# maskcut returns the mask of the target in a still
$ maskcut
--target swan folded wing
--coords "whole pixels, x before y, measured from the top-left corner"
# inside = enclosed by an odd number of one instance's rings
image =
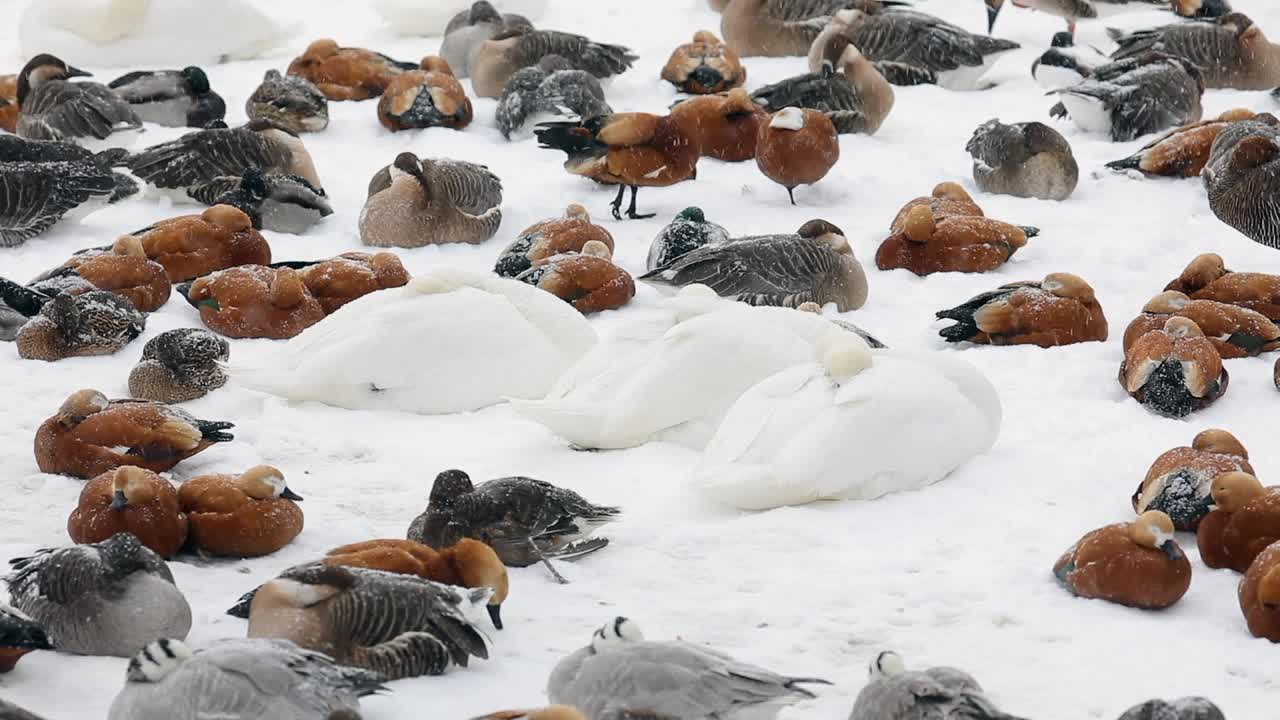
[[[128,163],[129,168],[142,179],[160,188],[186,188],[224,176],[240,176],[247,168],[256,167],[267,171],[288,169],[292,153],[283,143],[273,142],[258,133],[244,129],[203,130],[187,134],[176,140],[149,148],[133,156]]]

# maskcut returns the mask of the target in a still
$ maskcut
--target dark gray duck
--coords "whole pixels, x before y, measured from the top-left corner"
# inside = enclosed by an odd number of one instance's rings
[[[506,565],[517,567],[543,562],[559,582],[566,582],[550,564],[549,559],[573,559],[598,550],[608,545],[608,538],[591,537],[598,528],[619,518],[621,509],[614,507],[595,505],[573,491],[528,477],[507,477],[473,485],[468,475],[460,470],[447,470],[436,476],[427,507],[410,525],[406,538],[441,550],[464,538],[472,538],[490,544]]]
[[[869,666],[869,683],[860,691],[848,720],[1025,720],[999,710],[985,694],[978,682],[966,672],[951,667],[936,667],[921,671],[906,671],[900,656],[892,652],[881,652]]]
[[[722,226],[706,220],[704,212],[699,207],[689,207],[678,213],[672,221],[658,233],[651,245],[646,263],[646,269],[650,271],[669,264],[692,251],[707,246],[715,246],[724,244],[730,241],[728,231]]]
[[[265,120],[292,133],[318,132],[326,128],[329,122],[328,99],[313,83],[300,75],[283,75],[276,69],[266,71],[263,80],[246,102],[246,115],[251,120]]]
[[[1187,697],[1171,701],[1156,699],[1147,701],[1131,708],[1121,715],[1117,720],[1225,720],[1224,714],[1214,703],[1204,697]]]
[[[227,176],[216,178],[188,190],[188,196],[207,205],[227,204],[240,209],[250,217],[254,228],[293,234],[303,233],[323,218],[333,214],[333,209],[325,192],[300,176],[281,173],[264,173],[256,167],[246,168],[240,176]]]
[[[473,89],[477,96],[499,98],[512,75],[520,69],[534,65],[548,55],[558,55],[569,61],[573,68],[588,72],[598,78],[610,77],[627,71],[639,57],[623,46],[595,42],[586,37],[569,33],[517,27],[505,31],[481,44],[472,56],[470,71]]]
[[[1056,118],[1069,117],[1085,131],[1108,134],[1115,142],[1125,142],[1143,135],[1198,121],[1202,115],[1201,97],[1204,91],[1204,84],[1198,69],[1186,59],[1150,52],[1142,57],[1124,59],[1096,69],[1092,75],[1079,84],[1048,92],[1060,96],[1061,101],[1050,110],[1050,115]]]
[[[1108,35],[1120,46],[1111,56],[1117,60],[1138,57],[1154,51],[1182,58],[1196,66],[1202,74],[1206,87],[1248,90],[1268,90],[1280,83],[1280,46],[1269,41],[1262,29],[1243,13],[1232,12],[1210,21],[1186,22],[1128,33],[1108,28]]]
[[[1079,177],[1079,169],[1068,141],[1057,131],[1039,122],[1004,124],[993,118],[977,128],[965,148],[973,158],[973,174],[977,186],[985,192],[1043,199],[1064,200],[1075,190]]]
[[[500,96],[495,114],[497,125],[507,140],[527,126],[550,120],[584,120],[612,113],[599,80],[587,71],[574,69],[569,61],[558,55],[548,55],[539,60],[538,64],[518,70],[513,75]]]
[[[207,74],[200,67],[190,66],[180,70],[134,71],[115,79],[107,86],[132,106],[134,112],[141,120],[169,127],[183,127],[204,128],[211,122],[225,118],[226,108],[223,98],[212,90]]]
[[[5,578],[14,605],[44,627],[52,644],[59,650],[78,654],[129,657],[158,637],[185,638],[191,626],[191,610],[165,562],[130,533],[120,533],[99,543],[40,550],[35,555],[9,560],[14,571]]]
[[[128,381],[130,397],[171,404],[197,399],[226,384],[227,378],[220,364],[229,360],[230,345],[226,340],[204,329],[192,328],[181,328],[164,332],[148,341],[144,346],[141,359],[131,372]]]
[[[45,300],[36,314],[18,330],[15,339],[20,357],[54,362],[69,357],[113,354],[138,337],[145,330],[146,316],[124,297],[108,291],[96,290],[77,295],[60,294]]]
[[[1280,129],[1266,122],[1243,121],[1231,124],[1219,134],[1212,147],[1209,160],[1201,175],[1208,194],[1210,208],[1218,218],[1254,241],[1275,248],[1280,248]]]
[[[139,130],[141,122],[129,103],[105,85],[89,82],[72,82],[71,78],[88,77],[92,74],[69,65],[53,55],[41,54],[30,59],[18,76],[17,99],[20,110],[17,126],[17,135],[31,139],[76,142],[95,140],[108,141],[113,134]]]
[[[469,77],[472,57],[483,43],[504,32],[519,29],[534,29],[533,24],[524,16],[513,13],[500,13],[488,0],[477,0],[469,9],[458,12],[447,24],[439,54],[452,68],[457,78]]]
[[[319,562],[293,567],[257,589],[250,607],[248,637],[289,639],[304,648],[327,654],[340,663],[378,672],[389,679],[442,674],[451,665],[466,667],[471,657],[488,658],[485,639],[463,612],[484,604],[491,589],[471,590],[456,588],[415,577],[373,570],[329,565]]]

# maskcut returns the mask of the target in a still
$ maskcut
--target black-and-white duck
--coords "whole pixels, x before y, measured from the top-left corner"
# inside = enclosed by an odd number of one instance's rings
[[[306,179],[293,174],[263,173],[259,168],[247,168],[242,175],[221,177],[188,190],[191,197],[207,205],[227,204],[238,208],[249,216],[255,228],[293,234],[301,234],[325,217],[334,213],[332,207],[324,191],[310,184]]]
[[[1090,76],[1096,68],[1112,63],[1108,55],[1091,46],[1075,44],[1073,36],[1069,32],[1061,31],[1053,35],[1050,47],[1034,61],[1031,70],[1033,78],[1045,88],[1057,88],[1075,84]]]
[[[133,145],[142,122],[127,101],[105,85],[91,82],[72,82],[73,77],[90,77],[91,73],[81,70],[50,54],[40,54],[31,59],[18,75],[17,100],[20,109],[17,125],[17,134],[30,139],[75,142],[94,149]]]
[[[143,121],[170,127],[185,127],[204,128],[212,121],[225,118],[226,108],[223,98],[212,90],[206,73],[200,67],[190,66],[179,70],[135,71],[113,80],[108,86],[133,107],[135,114]]]
[[[1181,58],[1151,52],[1141,57],[1121,60],[1099,68],[1087,79],[1077,85],[1049,91],[1061,98],[1049,113],[1056,118],[1069,117],[1085,131],[1107,134],[1113,141],[1124,142],[1151,133],[1200,120],[1202,113],[1201,97],[1205,88],[1201,73],[1191,62]]]

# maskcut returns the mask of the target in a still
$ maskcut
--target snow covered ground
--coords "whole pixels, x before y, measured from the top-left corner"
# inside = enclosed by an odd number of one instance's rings
[[[305,137],[337,212],[305,237],[268,234],[277,260],[321,258],[360,247],[355,225],[370,175],[402,150],[485,163],[505,181],[504,223],[498,237],[479,247],[435,247],[399,252],[411,272],[449,265],[487,271],[506,242],[522,227],[580,201],[615,235],[620,263],[639,274],[652,236],[681,208],[696,204],[737,235],[790,230],[817,216],[842,226],[869,273],[870,301],[848,317],[893,346],[959,354],[988,373],[1004,401],[1005,425],[996,447],[933,488],[870,502],[824,504],[752,514],[705,507],[683,488],[696,453],[660,443],[622,452],[580,453],[501,406],[467,414],[432,417],[297,405],[227,386],[187,408],[203,418],[235,421],[237,442],[216,446],[175,469],[175,480],[273,463],[306,500],[307,530],[275,556],[248,561],[170,563],[195,612],[192,644],[245,634],[244,622],[222,614],[241,594],[281,570],[338,544],[376,537],[402,537],[439,471],[457,466],[478,480],[521,473],[573,488],[596,502],[624,506],[627,518],[608,531],[611,547],[562,571],[574,582],[559,587],[542,568],[513,569],[504,631],[492,632],[491,658],[441,677],[395,682],[390,693],[364,702],[370,720],[469,717],[499,708],[539,705],[550,668],[613,615],[632,616],[651,638],[699,641],[779,671],[831,679],[818,700],[785,711],[783,718],[844,718],[864,681],[866,664],[880,649],[897,649],[911,665],[954,664],[974,673],[1006,711],[1036,719],[1112,719],[1138,700],[1207,694],[1234,720],[1269,720],[1280,705],[1277,648],[1248,634],[1236,602],[1237,575],[1199,564],[1192,535],[1178,538],[1195,563],[1192,590],[1171,610],[1150,613],[1072,597],[1055,583],[1050,566],[1086,530],[1132,518],[1129,497],[1154,457],[1208,427],[1226,427],[1243,440],[1264,483],[1276,482],[1280,445],[1272,441],[1280,398],[1271,383],[1271,358],[1230,361],[1231,388],[1220,402],[1182,422],[1153,416],[1125,395],[1116,381],[1122,328],[1197,252],[1218,252],[1232,269],[1280,272],[1280,255],[1241,236],[1211,215],[1200,181],[1138,180],[1101,169],[1142,143],[1115,144],[1056,122],[1073,146],[1083,174],[1076,194],[1064,203],[976,195],[990,216],[1043,229],[1006,267],[989,275],[880,273],[871,259],[898,207],[945,179],[972,184],[965,142],[979,122],[1045,120],[1052,102],[1030,78],[1028,68],[1062,21],[1012,7],[999,19],[998,33],[1025,45],[994,68],[995,90],[962,94],[933,87],[898,88],[895,111],[875,137],[841,136],[841,161],[821,184],[798,189],[796,207],[752,165],[701,161],[697,181],[640,193],[640,208],[658,218],[618,223],[608,217],[612,191],[561,171],[562,154],[502,139],[492,122],[494,100],[475,100],[476,122],[465,130],[388,134],[376,121],[373,103],[333,103],[329,130]],[[30,447],[36,428],[72,390],[91,386],[119,398],[145,339],[170,328],[200,325],[196,312],[177,298],[148,319],[147,334],[114,357],[72,359],[52,364],[20,360],[13,345],[0,345],[0,561],[68,541],[64,524],[83,482],[38,472]],[[1111,323],[1111,341],[1056,349],[946,347],[932,313],[1007,281],[1037,279],[1054,270],[1078,273],[1094,286]],[[672,48],[720,20],[701,0],[554,0],[539,25],[631,46],[641,59],[606,88],[614,109],[662,112],[676,95],[657,75]],[[281,68],[313,38],[326,35],[412,61],[438,48],[439,39],[397,39],[362,2],[286,0],[277,7],[305,23],[305,34],[277,58],[207,68],[214,87],[228,99],[230,123],[243,120],[243,102],[269,66]],[[125,660],[35,653],[0,680],[0,695],[57,720],[101,719],[124,678]],[[0,275],[26,280],[85,247],[183,211],[153,197],[128,202],[0,254]],[[979,0],[919,0],[918,6],[978,32],[986,26]],[[1209,90],[1204,99],[1206,117],[1236,106],[1277,110],[1269,94]],[[803,58],[747,60],[750,89],[803,71]],[[1272,0],[1232,0],[1274,35],[1280,35],[1280,6]],[[630,307],[593,319],[599,331],[653,307],[659,295],[643,286]],[[927,452],[935,440],[902,426],[902,452]],[[1113,18],[1112,24],[1137,28],[1170,19],[1150,11]],[[270,346],[261,340],[233,342],[233,360],[250,361]],[[1102,23],[1085,23],[1079,40],[1106,46]],[[149,127],[144,143],[166,140],[181,131]],[[16,72],[23,59],[0,53],[0,70]],[[14,23],[2,24],[0,48],[13,48]],[[7,1],[2,15],[13,19],[24,2]],[[94,58],[65,58],[94,71]]]

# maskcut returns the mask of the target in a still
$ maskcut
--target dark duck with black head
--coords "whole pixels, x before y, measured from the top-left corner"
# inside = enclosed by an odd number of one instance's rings
[[[334,212],[325,192],[298,175],[275,173],[263,173],[259,168],[247,168],[241,176],[227,176],[215,179],[193,189],[188,193],[195,199],[210,206],[221,204],[234,206],[249,216],[255,229],[263,229],[292,234],[300,234]]]
[[[198,67],[190,66],[180,70],[136,71],[113,80],[108,86],[133,107],[134,112],[141,120],[169,127],[184,127],[205,128],[212,120],[221,120],[225,117],[226,107],[223,98],[213,91],[205,71]]]
[[[140,129],[142,123],[128,102],[105,85],[89,82],[71,82],[72,78],[88,77],[92,74],[69,65],[54,55],[40,54],[31,59],[18,76],[17,99],[20,110],[17,125],[17,134],[30,139],[88,143],[99,140],[104,147],[122,144],[121,135]],[[131,143],[136,137],[129,137],[124,143]]]
[[[1078,46],[1069,32],[1062,31],[1054,34],[1049,48],[1034,61],[1031,70],[1033,78],[1042,85],[1048,88],[1055,88],[1077,83],[1091,75],[1095,69],[1111,62],[1108,56],[1092,46]]]

